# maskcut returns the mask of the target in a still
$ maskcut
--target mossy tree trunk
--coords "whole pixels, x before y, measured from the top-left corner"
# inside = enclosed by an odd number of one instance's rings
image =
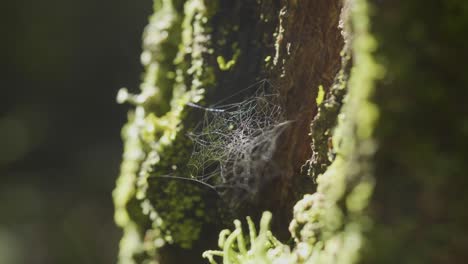
[[[154,13],[144,33],[144,50],[141,59],[146,71],[138,94],[134,95],[122,88],[117,100],[135,105],[123,130],[124,158],[114,194],[116,223],[123,229],[119,259],[120,263],[201,263],[203,251],[217,248],[218,231],[232,226],[232,220],[250,215],[257,224],[265,210],[273,213],[271,231],[279,240],[261,231],[256,243],[251,236],[248,253],[243,251],[240,226],[222,243],[223,251],[207,253],[223,257],[226,263],[267,263],[281,259],[288,263],[420,262],[460,261],[466,241],[462,238],[451,240],[452,232],[461,231],[468,215],[461,209],[467,196],[459,202],[456,193],[466,181],[463,177],[467,129],[463,117],[463,91],[455,99],[447,87],[465,87],[468,81],[450,60],[462,55],[452,49],[466,44],[459,36],[466,25],[467,6],[461,1],[450,1],[439,6],[428,6],[431,11],[423,14],[417,10],[422,1],[378,1],[374,3],[364,0],[237,0],[154,0]],[[265,80],[279,96],[279,106],[288,125],[278,138],[267,166],[258,171],[261,184],[254,197],[233,208],[235,196],[226,198],[204,184],[192,180],[194,174],[187,165],[192,158],[193,142],[189,136],[202,122],[204,108],[227,98],[241,100],[244,89]],[[266,228],[268,216],[264,214],[262,231]]]

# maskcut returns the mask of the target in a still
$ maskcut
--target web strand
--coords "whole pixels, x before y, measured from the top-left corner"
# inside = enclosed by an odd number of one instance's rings
[[[188,105],[204,111],[203,122],[198,126],[189,135],[194,145],[193,151],[188,166],[193,178],[212,186],[222,194],[231,196],[231,200],[241,200],[255,195],[264,182],[272,179],[280,172],[276,170],[272,160],[278,138],[286,128],[290,122],[285,121],[283,113],[279,105],[278,95],[271,93],[270,83],[264,80],[238,92],[237,95],[249,89],[254,89],[253,95],[238,103],[224,105],[220,104],[235,96],[235,94],[209,107],[204,107],[194,104]]]

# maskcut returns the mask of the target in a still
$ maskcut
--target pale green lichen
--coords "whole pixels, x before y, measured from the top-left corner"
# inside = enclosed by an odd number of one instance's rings
[[[157,200],[148,200],[148,177],[158,172],[155,166],[170,167],[174,164],[162,164],[162,157],[171,156],[176,159],[178,155],[168,155],[168,153],[178,153],[179,156],[184,154],[175,149],[183,150],[188,149],[182,144],[174,144],[177,138],[184,130],[183,118],[187,113],[187,102],[196,103],[202,100],[206,89],[211,87],[214,82],[213,69],[203,66],[204,54],[208,52],[210,42],[206,39],[210,14],[214,13],[213,6],[205,6],[204,1],[195,0],[187,1],[167,0],[155,0],[154,6],[155,11],[145,31],[143,43],[144,50],[141,56],[142,63],[145,67],[144,79],[140,87],[142,93],[135,95],[130,94],[125,88],[120,91],[117,99],[120,103],[129,102],[137,106],[123,130],[124,153],[120,176],[113,194],[116,209],[115,218],[117,224],[123,228],[119,263],[135,263],[134,257],[142,252],[152,259],[156,259],[156,249],[167,243],[178,243],[183,247],[190,247],[192,242],[197,239],[201,224],[192,219],[181,222],[173,220],[181,218],[181,211],[176,208],[188,208],[198,198],[196,193],[191,197],[185,197],[183,201],[174,200],[173,207],[162,213],[155,210]],[[140,229],[146,225],[139,221],[151,222],[151,228],[147,230]],[[129,210],[135,206],[132,201],[138,201],[140,208]],[[184,59],[187,54],[191,56],[190,60]],[[177,199],[178,194],[172,194],[173,199]],[[182,39],[183,46],[179,47]]]
[[[125,142],[124,147],[123,162],[122,162],[120,175],[117,181],[115,190],[113,191],[113,195],[115,207],[115,221],[117,225],[123,228],[123,234],[120,245],[119,259],[121,263],[133,263],[132,258],[134,253],[141,250],[140,245],[142,241],[142,238],[136,224],[129,213],[127,207],[130,201],[135,196],[135,185],[139,168],[141,163],[144,158],[144,154],[142,150],[142,144],[139,138],[139,123],[136,121],[142,119],[140,110],[135,113],[130,115],[128,124],[123,127],[122,136]]]
[[[294,206],[293,215],[294,218],[291,222],[289,228],[290,232],[296,243],[305,243],[312,245],[319,241],[323,241],[327,239],[337,230],[341,227],[342,223],[343,215],[336,205],[331,203],[325,199],[323,195],[319,193],[315,193],[311,195],[307,195]]]
[[[187,103],[197,103],[202,100],[206,89],[214,85],[214,77],[213,70],[209,67],[203,67],[205,54],[209,53],[209,47],[210,43],[208,35],[209,28],[208,23],[214,7],[205,5],[204,1],[193,0],[185,2],[184,9],[185,16],[182,23],[182,44],[174,61],[177,67],[175,83],[173,87],[173,94],[170,103],[170,111],[160,117],[153,115],[148,116],[147,122],[149,130],[147,142],[150,147],[147,158],[142,165],[139,176],[137,197],[145,203],[146,212],[153,222],[152,227],[148,232],[154,233],[156,229],[166,243],[175,243],[184,248],[190,248],[193,242],[197,239],[203,223],[207,220],[203,217],[188,218],[184,213],[189,209],[198,209],[193,205],[196,203],[203,207],[198,193],[186,193],[182,199],[179,194],[182,190],[177,187],[178,181],[171,182],[172,187],[164,191],[168,193],[169,200],[148,198],[148,176],[159,173],[153,168],[157,166],[163,168],[171,167],[175,163],[167,164],[161,164],[161,156],[171,157],[175,161],[182,162],[188,158],[187,147],[182,144],[183,139],[175,140],[179,135],[183,134],[184,125],[182,121],[187,111]],[[190,55],[190,60],[182,59]],[[157,178],[152,183],[158,185]],[[156,203],[165,203],[162,207]],[[162,247],[165,243],[158,243]],[[153,250],[157,248],[155,243]]]
[[[279,23],[277,31],[274,35],[275,39],[275,54],[273,60],[273,65],[277,65],[279,61],[281,50],[281,46],[284,38],[284,34],[285,30],[284,25],[285,16],[287,12],[287,7],[285,6],[280,10],[279,17]]]
[[[211,264],[215,264],[218,263],[215,258],[216,256],[222,258],[224,264],[247,263],[255,264],[270,263],[293,263],[293,257],[289,251],[289,247],[284,245],[275,238],[269,229],[272,216],[270,212],[264,212],[261,220],[259,233],[257,234],[255,226],[250,217],[247,217],[248,229],[249,227],[248,238],[247,242],[242,227],[241,223],[238,219],[234,221],[235,228],[232,232],[228,229],[222,230],[219,237],[218,246],[222,249],[221,251],[213,250],[206,251],[203,253],[203,257],[208,259]]]

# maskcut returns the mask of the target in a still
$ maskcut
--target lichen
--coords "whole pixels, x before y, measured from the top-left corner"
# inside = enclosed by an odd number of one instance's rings
[[[190,247],[200,232],[200,216],[180,222],[182,211],[192,206],[194,201],[201,198],[196,193],[184,197],[183,201],[178,200],[179,194],[172,191],[180,192],[175,181],[169,184],[172,188],[167,189],[172,199],[169,203],[172,208],[158,206],[159,199],[148,199],[148,179],[151,175],[165,173],[161,168],[172,168],[175,161],[184,162],[188,156],[186,141],[180,140],[175,144],[176,139],[185,132],[183,120],[190,110],[186,106],[188,102],[195,103],[202,101],[205,91],[214,84],[213,70],[209,67],[204,67],[204,54],[209,52],[209,41],[207,33],[210,16],[214,13],[212,5],[206,6],[203,1],[180,1],[163,0],[154,2],[155,11],[145,31],[143,43],[144,49],[141,57],[145,70],[145,76],[140,88],[141,94],[133,95],[123,88],[118,95],[118,102],[129,102],[136,105],[136,109],[123,130],[124,152],[121,173],[118,179],[116,188],[113,193],[116,210],[115,220],[124,229],[119,260],[122,263],[135,263],[134,258],[143,251],[149,258],[157,259],[157,249],[167,243],[177,243],[182,247]],[[133,201],[140,205],[140,209],[129,209],[130,204],[134,206]],[[158,180],[153,178],[153,184],[158,186]],[[146,230],[141,229],[149,224],[150,228]],[[164,158],[171,156],[170,160]]]
[[[147,159],[142,165],[139,178],[140,186],[137,197],[145,202],[148,215],[154,216],[152,229],[147,232],[153,232],[156,228],[166,243],[175,243],[184,248],[190,248],[192,244],[198,237],[202,224],[207,219],[195,217],[189,220],[184,212],[188,209],[197,210],[204,209],[198,193],[194,192],[185,193],[184,197],[180,198],[179,193],[183,191],[178,185],[178,181],[170,182],[165,191],[169,199],[150,199],[150,195],[158,195],[160,193],[148,192],[148,178],[151,173],[157,173],[159,167],[160,173],[164,173],[166,169],[176,163],[181,163],[188,159],[187,140],[180,139],[185,133],[183,120],[188,110],[187,103],[197,103],[202,100],[205,90],[213,86],[214,82],[213,70],[209,67],[204,67],[204,55],[209,52],[210,42],[208,38],[209,28],[208,23],[214,7],[205,5],[204,1],[194,0],[185,2],[184,9],[185,16],[182,23],[182,44],[174,62],[177,67],[176,76],[176,82],[173,88],[173,95],[170,104],[170,111],[160,118],[152,117],[149,121],[153,135],[160,135],[147,143],[151,146]],[[170,164],[161,162],[161,156],[171,157]],[[200,202],[200,208],[194,207],[194,202]],[[158,179],[153,179],[153,185],[158,186]],[[187,56],[191,55],[190,59],[183,60],[179,59]],[[187,68],[189,66],[186,72],[180,70]],[[160,246],[165,245],[161,242]]]
[[[249,263],[294,263],[294,257],[290,254],[288,246],[284,245],[273,236],[270,230],[270,224],[272,217],[271,212],[264,212],[261,219],[260,228],[258,235],[254,224],[251,218],[247,216],[248,230],[248,235],[244,234],[241,223],[238,219],[234,221],[235,230],[231,232],[229,229],[222,230],[219,237],[218,246],[223,250],[208,250],[203,253],[203,257],[208,259],[211,264],[217,264],[215,257],[222,258],[224,264]],[[246,241],[246,236],[249,239]]]

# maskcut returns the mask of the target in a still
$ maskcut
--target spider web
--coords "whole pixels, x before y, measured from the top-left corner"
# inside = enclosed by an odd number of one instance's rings
[[[189,135],[195,145],[188,166],[192,178],[212,186],[223,196],[231,196],[229,200],[239,201],[255,196],[263,183],[270,180],[278,174],[272,159],[275,152],[278,138],[290,122],[284,120],[284,116],[280,106],[278,94],[272,93],[273,88],[268,81],[264,80],[247,89],[254,89],[253,94],[240,102],[223,105],[219,102],[218,104],[208,108],[192,104],[190,106],[201,109],[204,113],[203,122],[196,127]]]

